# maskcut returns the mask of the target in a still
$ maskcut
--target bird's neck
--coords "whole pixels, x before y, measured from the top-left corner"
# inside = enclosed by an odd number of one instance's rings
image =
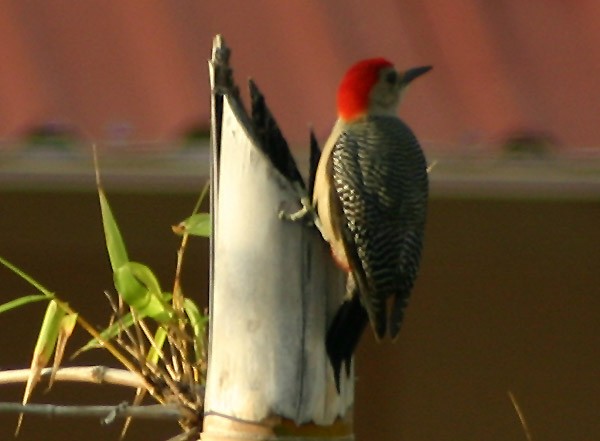
[[[368,110],[367,115],[372,116],[390,116],[397,117],[398,109],[398,104],[391,105],[393,106],[387,105],[383,105],[376,102],[371,104]]]

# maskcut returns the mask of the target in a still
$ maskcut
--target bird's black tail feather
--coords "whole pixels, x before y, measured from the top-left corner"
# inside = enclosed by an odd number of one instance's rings
[[[344,302],[338,310],[328,330],[326,338],[326,349],[333,368],[337,392],[340,393],[340,377],[342,365],[345,361],[346,367],[346,375],[349,376],[352,356],[363,332],[368,322],[368,317],[367,312],[361,303],[358,295],[354,295],[351,299]]]

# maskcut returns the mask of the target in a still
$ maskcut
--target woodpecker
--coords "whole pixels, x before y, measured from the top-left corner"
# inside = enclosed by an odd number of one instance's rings
[[[342,79],[337,95],[338,118],[321,154],[315,176],[313,202],[322,236],[330,245],[334,259],[348,274],[345,300],[336,313],[327,331],[326,347],[333,369],[337,390],[340,391],[340,371],[344,362],[349,375],[351,358],[366,325],[369,321],[379,342],[388,332],[393,340],[397,337],[409,296],[419,268],[426,218],[428,194],[428,176],[426,159],[413,132],[397,115],[398,105],[407,86],[416,78],[429,71],[431,66],[418,67],[403,71],[396,70],[391,62],[383,58],[374,58],[361,61],[351,67]],[[391,308],[388,313],[388,301],[391,297]]]

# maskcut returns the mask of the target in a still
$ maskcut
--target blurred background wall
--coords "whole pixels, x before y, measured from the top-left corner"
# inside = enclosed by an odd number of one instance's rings
[[[542,132],[568,149],[582,150],[598,144],[596,117],[600,112],[600,34],[596,26],[600,18],[600,8],[595,0],[522,2],[461,0],[456,2],[380,0],[376,5],[355,0],[318,2],[259,0],[251,4],[232,0],[133,1],[3,0],[0,16],[0,117],[0,135],[7,140],[46,130],[68,131],[87,140],[151,142],[180,139],[207,127],[209,98],[206,65],[212,36],[222,32],[233,49],[237,76],[241,82],[251,75],[261,85],[292,144],[305,144],[307,124],[312,123],[319,134],[327,133],[334,119],[334,95],[340,77],[352,61],[373,56],[387,56],[401,68],[432,63],[436,69],[412,89],[402,112],[425,141],[442,150],[463,151],[476,145],[501,141],[515,131]]]
[[[432,174],[432,197],[423,266],[399,343],[376,345],[369,334],[358,353],[356,427],[358,439],[429,441],[441,439],[486,440],[525,439],[506,391],[515,392],[536,440],[583,440],[600,439],[600,133],[596,121],[600,111],[600,7],[596,1],[407,1],[247,2],[228,0],[134,1],[0,0],[0,254],[37,278],[101,326],[110,313],[101,291],[112,288],[94,187],[90,144],[98,144],[105,183],[132,256],[154,268],[165,286],[171,284],[178,241],[169,228],[188,215],[205,180],[208,164],[209,87],[206,65],[213,35],[222,32],[232,50],[236,77],[241,86],[250,75],[258,82],[301,163],[305,162],[309,124],[323,142],[335,118],[333,102],[338,81],[349,64],[364,57],[387,56],[401,68],[430,63],[435,69],[410,89],[400,114],[414,128],[430,160],[438,160]],[[41,304],[0,316],[0,368],[27,367],[43,310]],[[20,440],[117,439],[119,427],[101,428],[97,421],[52,420],[27,417]],[[60,384],[49,393],[35,392],[33,402],[114,403],[131,398],[131,392]],[[202,302],[206,302],[206,243],[199,238],[190,245],[183,287]],[[134,422],[130,439],[165,439],[177,431],[176,425]],[[30,287],[0,268],[0,302],[32,292]],[[16,418],[0,414],[0,439],[11,438]],[[22,386],[0,388],[0,401],[20,400]],[[110,363],[102,355],[89,353],[75,363]],[[70,349],[86,339],[79,334]]]

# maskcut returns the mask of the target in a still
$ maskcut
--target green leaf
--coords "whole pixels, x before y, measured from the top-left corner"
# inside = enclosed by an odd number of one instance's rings
[[[7,311],[18,308],[27,304],[44,300],[49,300],[48,296],[44,294],[36,294],[34,295],[30,295],[21,297],[10,301],[0,305],[0,314]]]
[[[102,187],[98,183],[98,192],[106,244],[112,269],[114,272],[129,261],[127,250],[114,216]]]
[[[205,346],[206,328],[208,321],[208,316],[202,314],[196,304],[190,298],[184,298],[184,310],[189,319],[193,332],[194,347],[196,354],[196,359],[201,360],[205,354]]]
[[[122,330],[131,326],[134,322],[132,314],[130,313],[124,315],[118,320],[108,327],[99,333],[102,339],[106,341],[110,340],[119,334]],[[96,348],[102,347],[102,345],[98,339],[94,338],[90,340],[74,354],[72,358],[75,358],[79,354],[88,350]],[[140,319],[146,317],[140,314]]]
[[[157,279],[149,267],[137,262],[126,262],[114,272],[114,282],[117,290],[125,302],[133,308],[141,315],[147,316],[152,318],[160,323],[164,323],[170,320],[173,313],[172,309],[165,299],[162,293]]]
[[[193,236],[209,237],[212,231],[210,213],[196,213],[178,224],[178,225],[173,227],[173,231],[177,234],[182,235],[186,233]]]
[[[62,321],[66,313],[62,308],[60,308],[55,300],[51,300],[47,308],[34,351],[34,359],[41,368],[46,366],[52,355],[57,341]]]
[[[38,282],[26,273],[15,266],[5,259],[0,256],[0,263],[18,275],[27,282],[44,294],[49,297],[53,296],[52,292],[51,292]]]
[[[31,364],[30,373],[23,399],[23,405],[27,402],[34,387],[39,380],[41,370],[46,367],[53,354],[57,342],[62,321],[65,315],[65,311],[59,307],[55,300],[51,300],[48,305],[42,324],[34,350]]]
[[[118,333],[134,324],[134,320],[131,313],[127,313],[108,327],[100,332],[100,335],[103,340],[108,341],[112,339],[119,334]],[[97,338],[92,338],[82,347],[76,351],[72,358],[74,358],[81,353],[91,349],[102,347],[100,342]],[[170,293],[163,293],[163,298],[166,303],[173,297]],[[147,316],[138,312],[138,319],[142,319]]]
[[[65,348],[68,341],[72,334],[77,323],[78,315],[77,313],[68,314],[68,312],[62,319],[60,324],[58,337],[55,350],[53,367],[52,368],[51,376],[49,380],[48,391],[51,388],[54,382],[55,376],[63,357]]]
[[[33,355],[28,379],[23,397],[22,404],[27,403],[35,386],[39,382],[41,370],[47,365],[54,351],[57,342],[62,320],[65,315],[65,311],[59,307],[55,300],[51,300],[48,305],[37,340]],[[18,421],[16,433],[18,433],[22,422],[23,414],[21,414]]]
[[[159,327],[156,332],[154,338],[154,345],[151,347],[147,356],[147,360],[151,363],[155,365],[157,364],[160,355],[158,350],[156,348],[162,350],[167,335],[167,331],[163,327]]]

